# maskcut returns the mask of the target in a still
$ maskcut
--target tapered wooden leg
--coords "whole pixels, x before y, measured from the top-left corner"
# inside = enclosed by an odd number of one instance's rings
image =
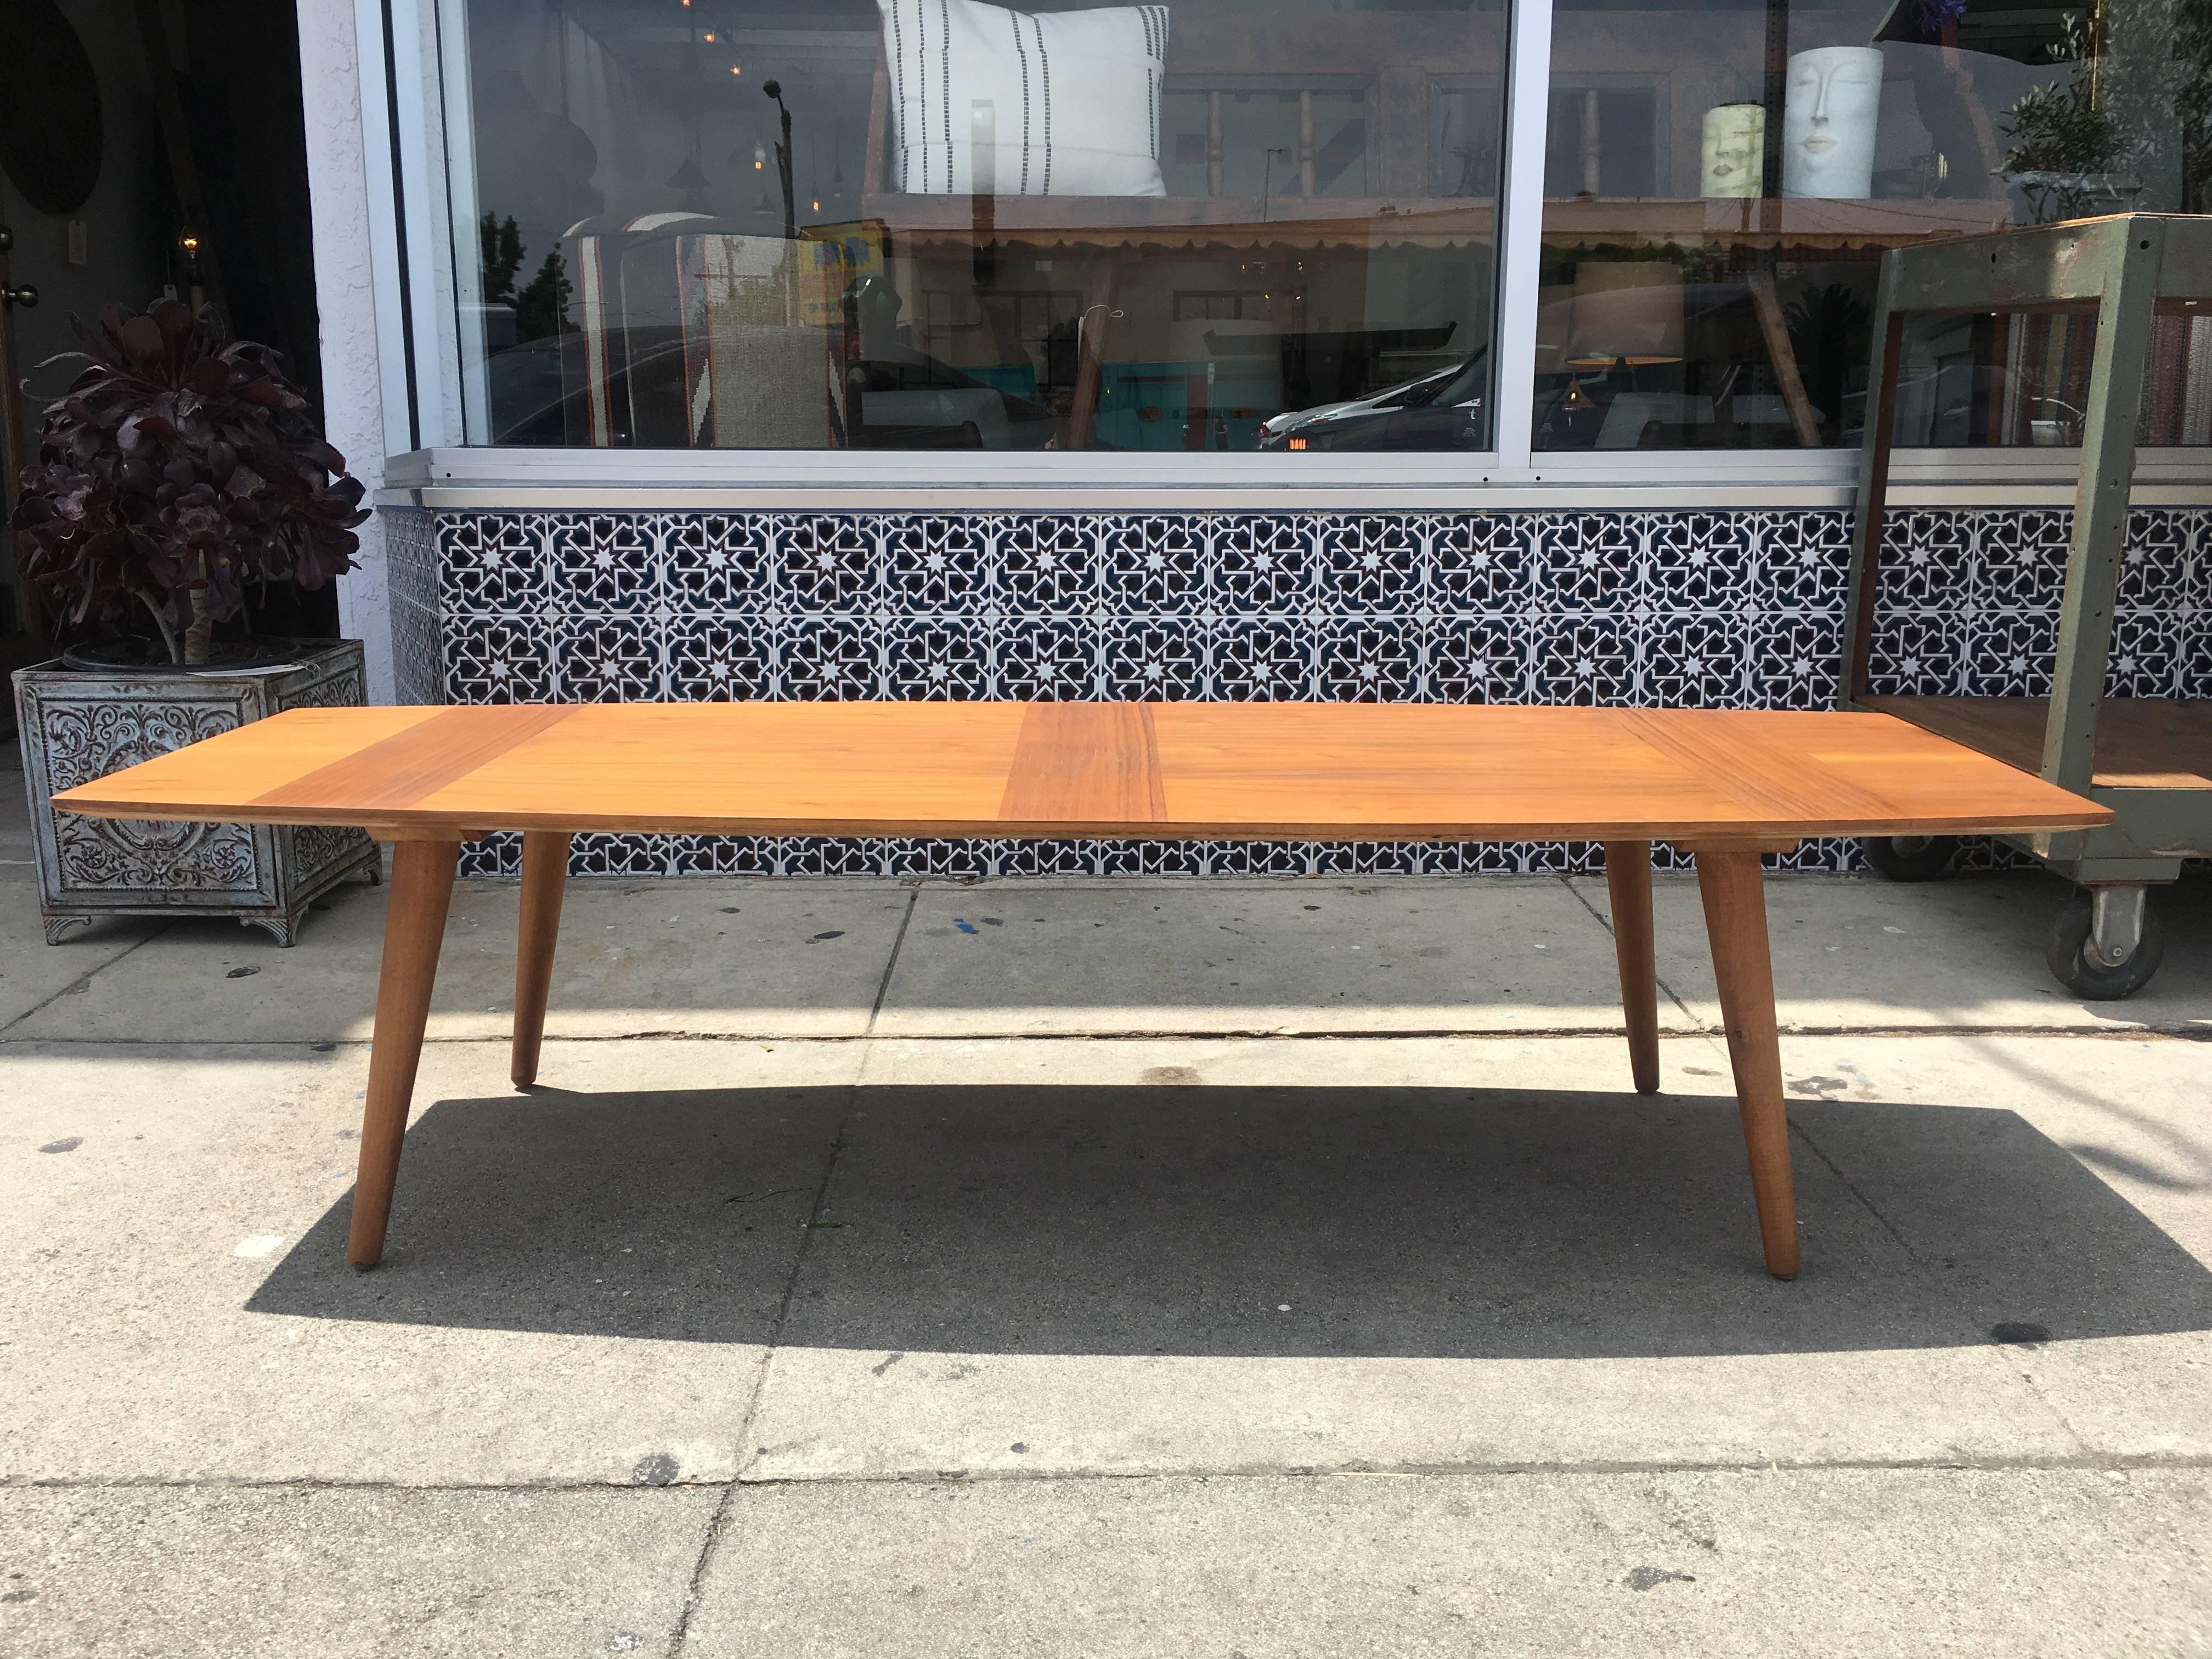
[[[525,1087],[534,1082],[538,1070],[571,842],[568,832],[526,832],[524,836],[511,1077],[515,1086]]]
[[[1796,1274],[1800,1263],[1790,1146],[1779,1059],[1768,935],[1759,857],[1756,853],[1697,851],[1696,865],[1748,1156],[1766,1263],[1771,1273],[1785,1279]]]
[[[402,841],[396,844],[347,1259],[358,1269],[374,1267],[380,1260],[459,849],[458,842]]]
[[[1639,1094],[1656,1093],[1659,1085],[1656,988],[1650,842],[1605,842],[1606,872],[1634,1085]]]

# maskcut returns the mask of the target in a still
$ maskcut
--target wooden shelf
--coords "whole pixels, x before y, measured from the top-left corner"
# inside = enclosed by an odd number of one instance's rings
[[[1544,241],[1557,246],[1638,243],[1769,246],[1785,244],[1826,248],[1881,248],[1929,239],[1993,233],[2010,228],[2013,217],[2008,200],[1984,198],[1929,199],[1712,199],[1615,201],[1553,198],[1545,203]]]
[[[2101,704],[2094,787],[2212,791],[2212,702],[2114,697]],[[2041,697],[1869,696],[1858,699],[1861,707],[1893,715],[2029,773],[2039,772],[2049,702]]]
[[[1491,240],[1496,234],[1495,207],[1482,198],[1241,197],[973,197],[871,192],[863,198],[862,216],[882,222],[890,234],[962,246],[1017,243],[1059,247],[1261,246],[1359,247],[1403,245],[1453,246]],[[1660,200],[1591,201],[1570,198],[1547,201],[1542,238],[1553,245],[1803,246],[1875,250],[1931,238],[1988,233],[2010,225],[2009,204],[1990,200]]]
[[[1407,240],[1449,243],[1490,240],[1495,234],[1495,210],[1486,200],[1451,199],[1401,202],[1383,198],[1271,197],[969,197],[872,192],[863,199],[863,216],[883,221],[889,234],[959,244],[1008,243],[1088,247],[1231,246],[1368,246]]]

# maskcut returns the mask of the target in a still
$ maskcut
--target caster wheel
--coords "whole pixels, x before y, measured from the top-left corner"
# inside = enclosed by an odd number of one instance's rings
[[[2156,910],[2146,905],[2139,942],[2126,961],[2112,967],[2092,963],[2083,952],[2091,935],[2094,908],[2091,893],[2082,890],[2071,896],[2055,917],[2047,940],[2047,961],[2053,975],[2069,990],[2087,1000],[2117,1000],[2127,998],[2149,981],[2161,963],[2163,951],[2162,929]]]
[[[1893,882],[1914,883],[1936,879],[1945,874],[1960,845],[1959,838],[1946,836],[1866,837],[1861,843],[1869,865],[1884,878]]]

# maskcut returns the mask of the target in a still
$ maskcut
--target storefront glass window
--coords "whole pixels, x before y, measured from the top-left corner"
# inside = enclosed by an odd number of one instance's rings
[[[2020,4],[2020,0],[1559,0],[1554,14],[1534,421],[1537,450],[1788,448],[1858,444],[1862,436],[1872,307],[1881,252],[1899,244],[2132,209],[2193,212],[2206,208],[2212,15],[2198,0],[2103,0],[2094,7]],[[2093,329],[2088,319],[1998,316],[1943,320],[1910,331],[1902,369],[1897,441],[1918,445],[2051,445],[2076,441]],[[2212,441],[2212,322],[2179,310],[2157,323],[2142,437],[2170,446]]]
[[[458,258],[458,326],[465,431],[472,443],[675,447],[1148,451],[1489,449],[1506,15],[1501,0],[1380,9],[1350,0],[1189,0],[1121,8],[1045,3],[1020,12],[959,0],[445,0],[439,23]],[[1623,119],[1661,122],[1631,93]]]

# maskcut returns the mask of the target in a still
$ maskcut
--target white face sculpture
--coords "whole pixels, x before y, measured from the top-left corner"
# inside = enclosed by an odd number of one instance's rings
[[[1865,198],[1870,194],[1883,68],[1881,52],[1875,47],[1821,47],[1791,56],[1788,63],[1784,120],[1784,196],[1790,198]]]

